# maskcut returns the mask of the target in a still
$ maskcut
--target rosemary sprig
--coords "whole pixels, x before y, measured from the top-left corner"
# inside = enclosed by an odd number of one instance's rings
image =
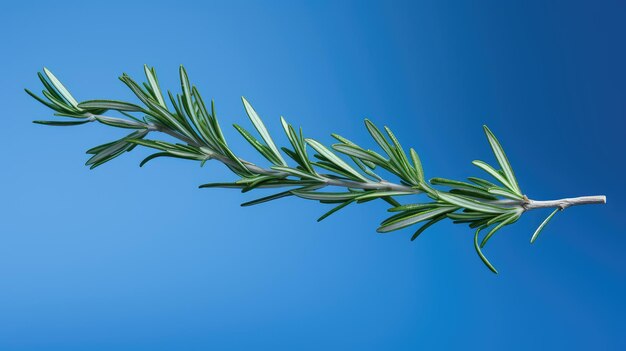
[[[522,192],[506,155],[495,135],[484,125],[484,131],[498,163],[497,168],[478,160],[472,162],[494,179],[490,180],[470,176],[467,182],[436,177],[426,181],[420,158],[412,147],[407,154],[391,130],[387,127],[382,130],[369,120],[364,120],[367,130],[382,152],[366,149],[337,134],[331,134],[338,142],[328,147],[313,139],[304,137],[302,129],[296,129],[281,116],[281,123],[290,146],[279,148],[256,111],[246,99],[242,98],[244,108],[260,139],[236,123],[235,128],[270,165],[263,167],[237,157],[228,145],[217,118],[213,101],[207,106],[196,87],[190,84],[185,68],[180,66],[181,93],[175,94],[168,90],[166,95],[159,85],[155,69],[146,65],[144,69],[147,82],[140,84],[124,73],[120,78],[142,104],[104,99],[78,102],[64,85],[48,69],[38,75],[44,87],[43,98],[26,89],[28,94],[67,120],[33,121],[39,124],[58,126],[71,126],[94,122],[117,128],[132,129],[131,133],[121,139],[97,146],[86,152],[92,155],[85,163],[93,169],[140,145],[159,151],[141,161],[140,166],[158,157],[171,157],[199,161],[202,166],[207,160],[216,160],[222,163],[240,178],[232,182],[202,184],[200,188],[224,187],[240,189],[245,192],[258,188],[286,188],[281,192],[241,204],[249,206],[289,196],[293,196],[334,205],[332,209],[321,216],[319,221],[351,204],[357,204],[380,199],[389,203],[391,215],[380,224],[378,232],[385,233],[420,224],[411,239],[413,240],[430,226],[445,219],[466,224],[475,229],[474,246],[480,258],[491,271],[498,273],[482,252],[482,248],[500,229],[517,221],[526,210],[551,207],[555,209],[532,235],[531,244],[556,212],[572,205],[606,203],[606,196],[593,196],[547,201],[531,201]],[[181,142],[173,143],[148,138],[154,132],[162,132],[175,138]],[[401,204],[398,199],[421,194],[425,199],[421,202]],[[379,175],[380,171],[398,178],[398,183],[389,182]],[[104,116],[108,112],[117,113],[124,117]],[[488,231],[480,241],[481,231]],[[309,154],[309,147],[314,151],[312,159]],[[433,186],[442,187],[447,190],[437,190]]]

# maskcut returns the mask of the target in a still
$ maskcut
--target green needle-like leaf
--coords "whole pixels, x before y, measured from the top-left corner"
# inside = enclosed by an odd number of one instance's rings
[[[50,81],[56,88],[58,92],[62,95],[67,102],[71,104],[74,108],[78,108],[78,103],[69,92],[65,87],[56,77],[56,76],[46,68],[43,68],[44,72]]]
[[[534,243],[534,242],[545,226],[560,209],[558,208],[557,208],[545,219],[544,220],[536,230],[532,236],[530,242],[531,244]]]
[[[297,196],[302,198],[314,200],[325,201],[337,201],[341,202],[353,199],[359,195],[359,193],[349,192],[317,192],[311,191],[293,190],[292,193]]]
[[[410,148],[410,152],[412,160],[414,165],[413,165],[417,173],[419,181],[422,183],[424,182],[424,172],[422,166],[421,161],[416,151],[412,148]]]
[[[479,160],[476,160],[472,162],[472,163],[483,170],[488,173],[496,179],[502,184],[509,189],[514,192],[517,193],[517,191],[509,182],[505,177],[492,167],[488,164],[484,162]]]
[[[432,178],[431,180],[430,178],[430,183],[434,185],[441,185],[456,188],[474,190],[481,191],[485,191],[479,186],[468,183],[460,181],[453,180],[442,178]]]
[[[399,219],[388,223],[379,227],[377,231],[381,233],[384,233],[400,229],[414,224],[422,221],[427,220],[442,214],[453,211],[457,208],[456,207],[450,206],[445,206],[411,215],[405,218]]]
[[[265,158],[269,161],[274,164],[281,164],[280,160],[276,156],[270,148],[260,142],[255,138],[247,131],[238,124],[233,125],[238,132]]]
[[[278,199],[286,197],[293,195],[290,191],[284,191],[279,193],[264,197],[251,201],[243,203],[240,205],[243,207],[251,206]]]
[[[508,211],[511,211],[511,209],[490,204],[474,200],[460,195],[456,195],[448,193],[438,192],[439,198],[449,203],[460,207],[469,209],[474,210],[480,212],[491,213],[495,213],[497,214]]]
[[[447,213],[445,213],[431,219],[420,227],[412,236],[410,240],[412,241],[416,240],[419,235],[431,226],[440,221],[446,218]]]
[[[431,208],[439,207],[439,204],[435,203],[426,203],[422,204],[407,204],[398,206],[388,209],[389,212],[398,212],[413,211],[426,209]]]
[[[56,126],[72,126],[79,125],[90,122],[89,120],[75,121],[50,121],[40,120],[36,120],[32,122],[34,123],[43,125]]]
[[[367,182],[368,180],[333,153],[330,150],[320,143],[312,139],[305,139],[306,142],[325,158],[344,171],[348,173],[360,181]]]
[[[512,168],[499,142],[493,133],[489,129],[486,125],[483,127],[486,134],[489,142],[494,153],[509,183],[512,187],[515,193],[519,195],[522,195],[516,179]]]
[[[393,157],[393,152],[391,146],[386,139],[382,133],[370,120],[366,119],[365,121],[366,127],[373,138],[380,147],[391,157]]]
[[[61,107],[53,103],[47,101],[25,88],[25,92],[39,102],[49,108],[55,111],[65,113],[71,113],[71,111],[61,106]]]
[[[260,118],[256,112],[246,99],[242,97],[243,104],[247,114],[250,119],[258,132],[271,150],[282,165],[287,166],[287,164],[278,150],[265,126]]]
[[[96,120],[104,124],[116,127],[132,129],[146,129],[146,124],[141,124],[135,121],[116,118],[112,118],[104,116],[95,116]]]
[[[152,68],[150,68],[146,65],[144,65],[144,71],[154,96],[156,100],[162,107],[166,107],[165,100],[164,102],[163,96],[158,83],[155,70]]]
[[[490,188],[498,187],[497,186],[497,185],[493,183],[483,179],[475,177],[468,177],[467,179],[486,190]]]
[[[481,248],[485,246],[489,239],[499,230],[503,227],[516,221],[521,216],[521,212],[517,213],[514,213],[505,217],[503,221],[498,224],[492,229],[489,232],[483,239],[481,243]],[[492,223],[488,223],[489,226]]]
[[[143,108],[134,104],[121,101],[109,100],[87,100],[89,101],[84,101],[78,104],[78,107],[87,110],[98,109],[111,110],[131,112],[145,112]]]
[[[399,191],[376,191],[374,192],[369,192],[363,195],[361,195],[356,198],[355,199],[360,201],[370,199],[384,197],[402,196],[411,195],[415,193],[411,193]]]
[[[365,150],[355,145],[343,144],[332,144],[332,148],[341,153],[345,154],[349,156],[355,157],[363,161],[369,161],[374,163],[378,165],[383,165],[388,161],[381,156],[373,151]]]
[[[317,219],[318,223],[319,222],[338,211],[347,206],[353,202],[353,200],[349,200],[340,204],[324,214]]]
[[[507,189],[506,189],[499,187],[493,187],[488,189],[488,193],[496,195],[506,197],[511,199],[523,201],[523,196],[521,196]]]
[[[474,237],[474,246],[477,253],[482,261],[493,273],[498,274],[498,272],[495,268],[484,255],[481,250],[481,248],[478,243],[478,240],[479,234],[482,228],[480,228],[476,230]]]

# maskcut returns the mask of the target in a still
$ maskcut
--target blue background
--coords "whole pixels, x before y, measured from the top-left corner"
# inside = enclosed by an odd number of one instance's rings
[[[356,349],[625,349],[626,246],[624,164],[626,145],[626,6],[624,2],[483,1],[418,3],[410,2],[194,2],[7,2],[0,13],[2,118],[0,164],[0,350],[59,350]],[[475,256],[470,229],[443,222],[410,243],[411,230],[382,235],[374,230],[385,215],[383,202],[350,207],[319,224],[314,220],[328,208],[296,198],[241,209],[237,204],[260,195],[226,190],[198,190],[197,184],[234,179],[222,166],[169,159],[158,160],[141,169],[136,164],[149,152],[139,149],[91,172],[83,166],[88,148],[124,135],[122,131],[94,124],[66,129],[31,125],[32,119],[47,119],[52,114],[21,91],[24,87],[40,91],[35,72],[48,66],[80,99],[133,97],[116,78],[122,71],[141,78],[144,62],[157,67],[162,85],[178,91],[177,65],[184,64],[206,99],[214,98],[233,150],[250,159],[256,155],[228,125],[236,122],[250,127],[238,97],[246,95],[276,135],[280,132],[279,115],[304,128],[306,134],[328,143],[333,131],[366,145],[372,143],[362,125],[364,116],[393,128],[403,143],[419,150],[427,175],[457,178],[482,174],[469,163],[474,159],[494,160],[480,126],[487,123],[503,143],[524,191],[535,200],[606,193],[608,205],[573,208],[557,215],[534,245],[529,244],[530,236],[549,211],[532,211],[492,240],[486,252],[502,274],[492,275]]]

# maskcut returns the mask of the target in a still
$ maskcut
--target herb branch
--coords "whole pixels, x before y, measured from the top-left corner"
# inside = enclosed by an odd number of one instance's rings
[[[406,152],[389,128],[380,129],[369,120],[365,120],[365,126],[380,151],[365,148],[337,134],[331,134],[337,142],[329,147],[313,139],[304,137],[302,129],[294,127],[281,117],[281,125],[290,145],[278,148],[255,109],[242,97],[244,108],[258,136],[238,124],[233,126],[249,144],[270,164],[266,167],[241,159],[229,148],[217,118],[214,102],[205,103],[196,87],[190,83],[185,68],[180,66],[181,93],[161,90],[154,67],[144,66],[146,82],[140,84],[124,73],[120,78],[141,104],[115,100],[89,100],[78,102],[59,80],[46,68],[38,75],[44,88],[41,97],[26,89],[29,95],[54,111],[56,116],[70,118],[63,120],[37,121],[33,123],[56,126],[72,126],[95,122],[113,127],[133,130],[126,137],[86,150],[91,156],[86,163],[93,169],[140,145],[158,151],[141,161],[140,166],[158,157],[171,157],[199,161],[201,166],[208,160],[218,160],[240,178],[232,182],[202,184],[200,188],[222,187],[239,189],[246,192],[259,188],[284,188],[283,191],[241,204],[249,206],[289,196],[295,196],[334,206],[320,217],[320,221],[349,205],[381,199],[389,204],[390,216],[382,222],[377,231],[383,234],[419,224],[410,240],[415,240],[424,230],[445,219],[474,228],[474,246],[481,260],[493,272],[498,273],[481,250],[501,228],[516,222],[528,209],[555,208],[531,237],[531,244],[557,212],[576,205],[606,203],[606,196],[589,196],[547,201],[529,200],[522,192],[506,155],[495,135],[484,125],[484,130],[498,164],[496,168],[478,159],[472,163],[489,175],[491,180],[470,176],[465,182],[436,177],[427,181],[417,152],[411,148]],[[174,143],[147,138],[159,131],[179,140]],[[399,199],[422,194],[423,201],[400,204]],[[381,175],[396,177],[396,182],[388,182]],[[109,111],[119,116],[105,116]],[[313,158],[308,152],[313,149]]]

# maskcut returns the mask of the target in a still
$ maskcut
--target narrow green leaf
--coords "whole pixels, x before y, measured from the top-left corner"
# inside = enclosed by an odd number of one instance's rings
[[[517,192],[513,186],[509,183],[505,177],[488,164],[482,161],[478,160],[474,160],[472,163],[483,170],[488,173],[496,179],[502,184],[506,187],[515,192]]]
[[[369,182],[366,178],[350,166],[322,144],[312,139],[306,138],[306,142],[325,158],[341,169],[353,176],[353,178],[357,179],[363,182]]]
[[[162,93],[160,89],[154,68],[150,68],[146,65],[144,65],[144,70],[145,74],[153,93],[155,99],[162,107],[166,108],[166,106]]]
[[[167,110],[167,109],[160,105],[141,88],[132,78],[125,74],[123,74],[119,79],[127,85],[131,90],[149,109],[149,111],[144,111],[160,123],[183,134],[191,139],[195,139],[195,137],[185,126],[181,125],[181,122]]]
[[[415,185],[420,183],[420,178],[418,172],[413,168],[409,162],[407,157],[401,145],[398,140],[393,133],[389,128],[385,126],[384,128],[392,142],[395,147],[393,149],[395,155],[398,163],[398,166],[401,167],[402,171],[403,178],[408,181],[409,181]]]
[[[342,137],[342,136],[335,133],[331,133],[331,136],[340,142],[344,144],[350,145],[357,146],[356,143],[355,143],[351,141],[346,138]]]
[[[276,157],[274,153],[265,145],[261,143],[255,138],[250,133],[240,126],[234,123],[234,128],[256,149],[261,155],[269,161],[274,164],[280,164],[280,161]]]
[[[51,109],[55,111],[62,112],[68,112],[70,111],[64,108],[61,108],[55,104],[49,102],[40,97],[32,92],[28,89],[24,89],[26,93],[42,104]]]
[[[450,213],[446,216],[454,220],[474,220],[481,219],[490,218],[494,215],[478,212],[475,212],[471,213]]]
[[[181,158],[200,161],[205,159],[204,155],[192,152],[186,152],[175,150],[168,150],[167,153],[173,156],[175,156]]]
[[[442,207],[418,213],[410,216],[406,218],[394,221],[381,226],[377,230],[379,233],[384,233],[400,229],[422,221],[427,220],[444,213],[450,212],[456,209],[456,207],[450,206],[448,207]]]
[[[246,184],[246,187],[242,189],[242,193],[244,193],[255,189],[256,188],[260,187],[264,184],[270,182],[276,178],[272,175],[262,175],[259,174],[255,175],[247,175],[237,182]]]
[[[233,183],[219,182],[215,182],[217,183],[209,183],[200,185],[199,188],[235,188],[239,189],[244,187],[246,186],[245,184]]]
[[[49,81],[41,72],[37,72],[38,77],[44,86],[47,91],[52,94],[59,100],[64,100],[64,99],[55,88],[51,85]]]
[[[480,228],[476,230],[474,237],[474,246],[477,253],[482,261],[493,273],[498,274],[497,270],[495,268],[484,255],[481,250],[481,248],[478,243],[478,238],[480,231],[484,228]]]
[[[114,141],[112,142],[106,143],[92,148],[86,151],[86,154],[96,154],[105,149],[116,142],[118,141]]]
[[[130,150],[131,150],[132,145],[128,144],[127,143],[124,147],[112,153],[108,154],[104,157],[100,159],[96,162],[91,163],[89,169],[93,169],[105,163],[110,161],[115,158]]]
[[[104,124],[112,126],[121,128],[136,129],[144,129],[148,127],[144,124],[139,124],[138,122],[130,120],[126,120],[118,118],[114,118],[103,116],[94,115],[95,119]]]
[[[388,162],[385,158],[378,154],[372,151],[362,149],[361,147],[355,145],[343,144],[333,144],[332,148],[339,152],[359,159],[365,161],[369,161],[379,165],[383,165]]]
[[[400,191],[371,191],[373,192],[368,192],[365,194],[357,197],[354,199],[359,201],[364,200],[377,198],[394,196],[413,195],[416,193],[412,193]]]
[[[281,116],[280,118],[282,126],[287,137],[289,141],[293,148],[293,152],[289,151],[286,151],[290,157],[309,173],[314,174],[315,172],[309,159],[306,150],[306,145],[303,140],[302,129],[300,129],[300,134],[298,135],[292,126]],[[289,150],[284,148],[280,148],[284,150]]]
[[[382,201],[383,200],[392,206],[395,207],[401,206],[401,204],[392,197],[390,196],[384,196],[386,197],[382,197]]]
[[[145,104],[146,100],[150,99],[150,98],[139,84],[133,80],[130,76],[125,73],[123,73],[119,78],[124,84],[128,86],[135,95]]]
[[[84,124],[90,122],[89,120],[75,121],[50,121],[40,120],[36,120],[32,122],[36,124],[37,124],[53,126],[72,126]]]
[[[419,157],[416,151],[412,148],[410,148],[410,152],[413,163],[413,167],[414,167],[417,173],[420,182],[424,182],[425,177],[420,158]]]
[[[329,211],[325,213],[320,217],[316,220],[319,222],[323,220],[329,216],[340,210],[348,205],[353,202],[351,199],[340,204]]]
[[[486,190],[493,187],[497,187],[497,185],[493,183],[483,179],[475,177],[468,177],[467,179]]]
[[[511,199],[523,201],[523,196],[521,196],[507,189],[501,188],[503,187],[493,187],[488,189],[488,193],[492,194],[505,197]]]
[[[467,196],[476,199],[482,199],[489,200],[494,201],[492,200],[497,200],[497,197],[487,192],[482,190],[472,189],[452,189],[448,192],[454,194]]]
[[[87,100],[89,101],[84,101],[78,104],[78,107],[88,110],[97,109],[114,110],[118,111],[137,112],[146,112],[143,108],[137,105],[130,103],[121,101],[111,100]]]
[[[492,229],[490,231],[483,239],[480,246],[483,248],[491,237],[500,229],[505,226],[514,222],[521,216],[521,212],[517,212],[519,213],[514,213],[505,219],[497,225]]]
[[[493,133],[489,129],[485,124],[483,127],[486,134],[489,142],[494,153],[506,177],[513,189],[512,189],[516,194],[521,195],[521,191],[518,184],[516,179],[512,168],[504,151],[499,142]]]
[[[252,206],[258,204],[274,200],[293,195],[291,191],[287,190],[279,193],[264,197],[254,200],[247,202],[241,204],[242,207]]]
[[[348,192],[318,192],[297,190],[293,190],[292,193],[297,196],[302,198],[314,200],[329,200],[342,201],[351,200],[358,196],[360,193]]]
[[[96,167],[109,161],[125,152],[133,149],[136,145],[130,141],[133,140],[142,140],[149,132],[145,130],[138,130],[123,138],[106,144],[95,147],[87,151],[88,154],[94,154],[86,163],[86,165],[91,165],[91,169]]]
[[[490,213],[500,213],[508,211],[511,211],[511,209],[488,204],[464,197],[464,196],[441,192],[438,192],[438,195],[442,200],[460,207],[469,209],[481,212]]]
[[[165,142],[153,140],[135,139],[129,139],[128,142],[133,143],[152,148],[165,151],[176,149],[177,146],[173,144]]]
[[[247,114],[253,124],[263,139],[272,151],[283,166],[287,166],[287,164],[278,150],[265,126],[260,118],[256,112],[246,99],[242,96],[242,101]]]
[[[56,88],[60,94],[64,97],[67,102],[71,104],[74,108],[78,108],[78,103],[69,92],[65,87],[56,77],[56,76],[46,68],[43,68],[44,72],[50,81]]]
[[[211,100],[211,114],[209,114],[206,108],[202,98],[200,94],[196,88],[192,86],[192,91],[197,100],[199,101],[203,111],[206,111],[202,114],[204,114],[213,127],[218,138],[226,142],[218,121],[216,113],[215,104],[213,100]]]
[[[113,158],[118,156],[122,152],[126,150],[132,144],[125,142],[123,139],[109,144],[109,146],[96,154],[86,161],[86,165],[99,165],[112,159]]]
[[[394,156],[390,145],[380,130],[369,120],[365,119],[366,128],[370,134],[373,138],[379,145],[390,157]]]
[[[493,225],[493,224],[501,222],[508,218],[510,215],[511,217],[511,213],[506,212],[499,215],[493,217],[486,222],[487,227]]]
[[[545,226],[560,209],[558,208],[557,208],[544,220],[536,230],[531,238],[530,242],[531,244],[534,243],[534,242]]]
[[[432,206],[425,206],[431,204],[426,204],[420,208],[409,209],[401,212],[395,211],[390,212],[396,212],[395,214],[387,218],[381,222],[381,226],[383,226],[405,219],[420,213],[439,208],[444,207],[450,208],[451,206],[447,204],[441,204],[437,203]],[[398,207],[403,207],[402,205]],[[449,211],[453,212],[454,210]]]
[[[231,166],[229,168],[235,172],[236,173],[242,176],[250,176],[254,174],[243,164],[243,163],[221,140],[217,140],[218,144],[227,157],[234,161],[235,163],[238,167],[239,171],[237,173],[236,169]]]
[[[373,164],[369,163],[368,161],[369,165],[365,164],[365,162],[355,157],[351,156],[349,156],[352,161],[357,165],[359,169],[365,173],[378,181],[382,181],[382,178],[372,171],[373,170],[368,166]]]
[[[250,206],[270,201],[289,196],[296,195],[294,192],[299,191],[305,192],[307,191],[316,189],[320,187],[319,185],[313,185],[315,186],[302,187],[297,190],[289,190],[268,196],[241,204],[242,207]]]
[[[182,98],[183,106],[188,114],[193,119],[191,120],[196,120],[196,111],[192,99],[192,93],[187,73],[183,65],[180,65],[179,70],[182,92]]]
[[[438,216],[431,219],[419,228],[412,236],[410,240],[412,241],[416,240],[418,236],[428,228],[433,225],[442,220],[446,218],[446,214],[445,213],[443,214]]]
[[[171,113],[170,111],[152,100],[153,99],[146,99],[146,105],[150,108],[151,112],[150,114],[156,117],[160,117],[160,120],[165,121],[167,125],[171,126],[174,130],[184,135],[193,141],[197,140],[197,136],[189,126],[186,122],[182,121]]]
[[[434,185],[441,185],[450,187],[454,188],[467,189],[473,190],[484,191],[481,187],[476,185],[460,181],[453,180],[444,178],[432,178],[429,182]]]
[[[482,227],[487,225],[487,222],[491,220],[495,215],[494,216],[483,219],[477,220],[470,223],[469,226],[471,228],[477,228]]]
[[[320,174],[328,178],[333,178],[347,180],[353,180],[353,176],[349,173],[345,171],[333,164],[329,162],[325,161],[321,161],[317,162],[312,162],[312,165],[326,170],[333,173],[331,174]]]
[[[62,100],[58,100],[58,99],[54,97],[54,95],[43,89],[42,93],[45,97],[60,109],[62,109],[73,115],[78,115],[82,114],[82,111],[80,111]]]
[[[427,203],[423,204],[407,204],[390,208],[386,211],[391,212],[399,212],[410,211],[421,210],[431,208],[440,207],[440,205],[436,203]]]
[[[141,162],[139,166],[142,167],[149,161],[158,157],[165,157],[171,155],[167,152],[159,152],[150,155],[143,160]]]

